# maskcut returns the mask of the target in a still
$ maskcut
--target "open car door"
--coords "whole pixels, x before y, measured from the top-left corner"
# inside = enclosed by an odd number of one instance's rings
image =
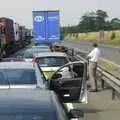
[[[71,62],[67,64],[66,64],[58,69],[53,75],[50,81],[50,89],[55,91],[61,100],[65,102],[78,102],[87,103],[87,86],[86,82],[87,78],[87,63],[82,61],[78,61],[74,62]],[[66,76],[65,78],[65,76],[63,77],[60,71],[66,67],[70,68],[69,69],[69,72],[71,72],[71,77]]]

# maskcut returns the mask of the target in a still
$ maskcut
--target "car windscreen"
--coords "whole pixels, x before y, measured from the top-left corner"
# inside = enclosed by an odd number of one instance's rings
[[[34,48],[36,49],[32,49],[24,52],[24,56],[22,57],[27,58],[33,58],[34,56],[34,55],[44,52],[51,52],[50,49],[42,49]]]
[[[25,113],[21,114],[0,114],[0,120],[59,120],[55,118],[57,117],[54,115],[54,116],[50,114],[51,112],[50,113],[38,114],[23,114]]]
[[[23,57],[26,58],[33,58],[33,52],[25,51],[27,52],[25,52]]]
[[[68,63],[67,59],[64,57],[56,57],[52,56],[54,57],[50,56],[52,57],[45,57],[37,58],[37,62],[40,67],[58,67],[62,66],[67,63]]]
[[[17,85],[28,84],[36,84],[37,82],[35,72],[35,70],[31,69],[0,69],[0,85],[6,85],[10,84],[11,85],[16,85],[19,84]]]

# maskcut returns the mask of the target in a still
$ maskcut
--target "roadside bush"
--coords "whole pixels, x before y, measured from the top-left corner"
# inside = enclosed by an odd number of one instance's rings
[[[78,34],[76,34],[76,38],[78,38]]]
[[[110,39],[112,40],[116,38],[116,36],[115,32],[112,32]]]

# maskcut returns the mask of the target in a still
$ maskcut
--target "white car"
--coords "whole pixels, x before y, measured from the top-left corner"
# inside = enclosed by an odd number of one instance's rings
[[[45,77],[48,79],[50,79],[53,73],[57,70],[62,66],[69,62],[70,62],[68,57],[67,54],[60,52],[47,52],[45,53],[40,53],[35,56],[33,61],[38,63],[38,64],[41,68],[44,73]],[[66,77],[71,77],[71,72],[69,70],[70,68],[68,67],[66,67],[61,70],[61,72],[63,77],[66,76],[64,77],[68,76]]]
[[[39,46],[32,46],[32,48],[41,49],[49,49],[50,51],[50,47],[48,46],[43,45]]]
[[[23,56],[23,60],[27,62],[32,62],[32,60],[35,55],[40,53],[51,52],[50,49],[41,49],[43,48],[39,49],[35,48],[31,48],[26,50],[25,49]]]
[[[36,89],[38,87],[42,87],[42,88],[44,87],[45,88],[43,76],[39,69],[37,64],[32,62],[16,61],[18,62],[1,62],[0,65],[0,89],[17,88],[21,88]]]

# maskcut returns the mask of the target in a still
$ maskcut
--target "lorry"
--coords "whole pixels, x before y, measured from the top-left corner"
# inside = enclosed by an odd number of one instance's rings
[[[30,43],[31,39],[31,34],[30,36],[31,31],[30,29],[26,29],[25,26],[21,26],[13,20],[9,18],[5,17],[0,17],[0,57],[8,57],[15,52],[21,48],[25,47],[26,43],[25,45],[26,41]]]
[[[38,43],[43,44],[53,45],[55,43],[60,43],[60,22],[59,11],[57,10],[53,11],[33,11],[33,27],[34,39],[34,43]]]
[[[14,31],[13,24],[13,20],[5,17],[0,17],[0,22],[2,25],[0,29],[3,29],[4,27],[4,29],[1,34],[2,34],[3,37],[1,38],[2,48],[1,47],[2,51],[4,51],[4,55],[7,56],[12,53],[13,53],[14,47]]]

